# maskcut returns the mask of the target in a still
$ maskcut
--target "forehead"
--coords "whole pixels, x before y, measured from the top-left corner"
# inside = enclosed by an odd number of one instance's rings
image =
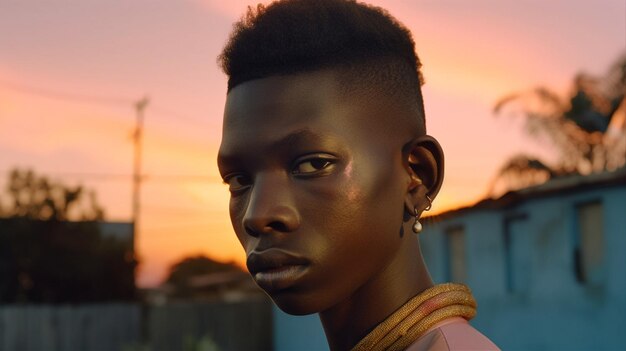
[[[346,139],[352,142],[356,139],[366,137],[370,130],[376,130],[372,126],[371,110],[358,99],[348,97],[341,93],[339,83],[333,71],[320,71],[289,76],[279,76],[260,79],[244,83],[236,87],[228,94],[225,108],[222,141],[220,156],[250,150],[259,150],[268,145],[287,139],[288,143],[303,139],[307,140],[329,136]]]
[[[338,102],[338,85],[333,74],[328,71],[288,76],[275,76],[246,82],[234,88],[227,96],[224,118],[224,132],[229,132],[235,129],[246,129],[253,125],[270,129],[302,122],[311,121],[336,106]]]

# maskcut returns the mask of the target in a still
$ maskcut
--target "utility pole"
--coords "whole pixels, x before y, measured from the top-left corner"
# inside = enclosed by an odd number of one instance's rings
[[[133,134],[134,150],[134,158],[132,188],[132,211],[133,233],[133,250],[136,250],[137,237],[138,233],[138,225],[140,213],[140,188],[143,177],[141,170],[142,142],[143,127],[144,121],[144,112],[149,102],[149,98],[145,97],[135,103],[136,121],[135,129]]]

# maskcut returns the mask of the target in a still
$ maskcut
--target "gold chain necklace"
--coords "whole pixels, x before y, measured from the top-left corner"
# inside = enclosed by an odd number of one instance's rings
[[[474,317],[476,313],[476,303],[469,288],[462,284],[447,283],[434,286],[424,291],[411,299],[376,327],[356,345],[352,349],[352,351],[365,351],[404,350],[434,325],[450,317],[462,317],[468,320]]]

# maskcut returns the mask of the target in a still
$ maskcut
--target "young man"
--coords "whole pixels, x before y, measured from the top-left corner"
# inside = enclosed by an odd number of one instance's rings
[[[441,186],[443,177],[443,153],[437,141],[426,134],[422,96],[420,66],[410,32],[382,9],[347,0],[291,0],[253,9],[238,23],[219,60],[229,79],[222,140],[218,158],[219,169],[231,192],[230,215],[236,233],[247,254],[247,266],[256,281],[283,311],[293,314],[319,313],[331,350],[363,350],[498,349],[465,321],[475,315],[475,303],[467,287],[457,284],[433,285],[419,249],[420,214],[429,209]]]

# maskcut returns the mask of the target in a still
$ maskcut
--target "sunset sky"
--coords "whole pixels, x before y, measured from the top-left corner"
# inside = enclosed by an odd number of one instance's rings
[[[225,99],[226,78],[217,67],[216,58],[228,37],[232,24],[251,1],[179,0],[0,0],[0,194],[2,198],[7,171],[16,167],[29,168],[70,185],[82,184],[95,190],[109,220],[130,221],[131,212],[132,132],[135,120],[134,102],[147,95],[151,101],[146,110],[143,168],[147,177],[142,190],[142,211],[136,247],[141,261],[138,278],[139,286],[154,286],[162,281],[170,264],[188,255],[204,254],[219,260],[243,262],[244,256],[230,225],[227,208],[229,193],[219,178],[215,160],[220,141],[222,112]],[[432,209],[436,213],[484,198],[490,180],[507,158],[519,152],[549,154],[545,147],[524,136],[520,120],[493,116],[492,109],[499,97],[543,84],[566,96],[573,76],[580,71],[601,75],[626,48],[626,0],[455,0],[431,0],[417,1],[381,0],[370,2],[385,8],[413,31],[426,82],[424,90],[428,131],[440,141],[446,153],[446,181]]]

